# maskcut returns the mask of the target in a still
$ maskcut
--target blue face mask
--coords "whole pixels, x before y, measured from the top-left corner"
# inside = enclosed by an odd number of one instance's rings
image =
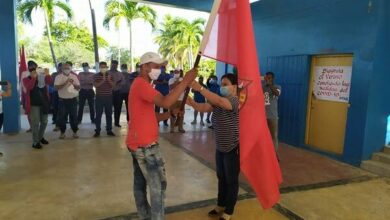
[[[225,87],[220,87],[220,92],[221,96],[226,97],[228,97],[230,95],[230,91],[227,86],[223,86]]]

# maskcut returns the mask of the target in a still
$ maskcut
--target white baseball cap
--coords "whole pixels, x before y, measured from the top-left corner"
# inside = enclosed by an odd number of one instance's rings
[[[152,52],[149,52],[145,53],[145,54],[141,56],[140,61],[140,65],[142,65],[147,63],[151,63],[162,64],[166,62],[165,60],[160,57],[161,56],[156,53]]]

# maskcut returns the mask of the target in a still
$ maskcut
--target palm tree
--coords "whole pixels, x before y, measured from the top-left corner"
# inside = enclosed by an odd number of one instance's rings
[[[147,22],[154,28],[155,28],[156,13],[153,9],[148,6],[135,2],[131,0],[108,0],[105,5],[106,15],[103,22],[104,27],[109,28],[111,20],[113,20],[117,29],[119,26],[121,19],[125,19],[129,28],[130,32],[130,64],[131,68],[134,69],[133,52],[132,21],[136,19],[141,19]]]
[[[155,42],[160,46],[159,52],[168,60],[174,59],[174,65],[183,68],[185,59],[187,64],[191,67],[193,66],[195,53],[199,46],[204,30],[205,20],[200,18],[196,19],[191,22],[186,19],[178,17],[174,18],[168,14],[164,19],[164,21],[162,24],[162,28],[158,30],[159,35],[155,38]]]
[[[51,29],[55,13],[53,9],[58,8],[62,10],[66,13],[68,19],[72,19],[73,15],[72,9],[68,5],[69,0],[65,0],[65,3],[61,0],[18,0],[17,3],[18,3],[17,10],[21,19],[23,23],[28,23],[32,24],[32,14],[33,10],[39,10],[43,11],[45,20],[48,38],[49,43],[52,56],[55,67],[57,67],[57,62],[53,46],[51,34]]]

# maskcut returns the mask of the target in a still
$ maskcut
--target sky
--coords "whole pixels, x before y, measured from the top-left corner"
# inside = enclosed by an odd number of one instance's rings
[[[110,45],[119,46],[123,48],[129,48],[129,30],[125,22],[122,22],[119,31],[115,29],[114,25],[108,30],[102,25],[105,14],[104,7],[106,0],[91,0],[96,13],[96,22],[98,35],[103,37]],[[135,20],[133,23],[133,50],[135,57],[140,56],[144,53],[150,51],[158,52],[158,45],[154,43],[155,32],[154,34],[150,25],[140,20]],[[193,21],[196,18],[203,18],[207,20],[209,16],[209,13],[203,12],[169,7],[158,5],[150,5],[157,13],[158,19],[158,23],[162,22],[165,15],[169,14],[173,16],[177,16],[186,18]],[[69,4],[73,10],[74,14],[73,21],[78,24],[84,22],[88,27],[92,34],[92,23],[88,0],[70,0]],[[45,24],[42,12],[37,11],[32,14],[33,25],[25,25],[25,33],[31,33],[30,37],[37,40],[41,38],[43,34]],[[57,20],[61,20],[65,19],[65,14],[61,12],[57,12]],[[104,51],[100,51],[100,53],[104,53]]]

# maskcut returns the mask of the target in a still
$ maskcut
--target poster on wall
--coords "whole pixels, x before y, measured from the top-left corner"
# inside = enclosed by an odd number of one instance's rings
[[[315,79],[314,94],[317,99],[322,100],[341,102],[349,103],[350,88],[351,86],[352,66],[316,66],[315,69]]]

